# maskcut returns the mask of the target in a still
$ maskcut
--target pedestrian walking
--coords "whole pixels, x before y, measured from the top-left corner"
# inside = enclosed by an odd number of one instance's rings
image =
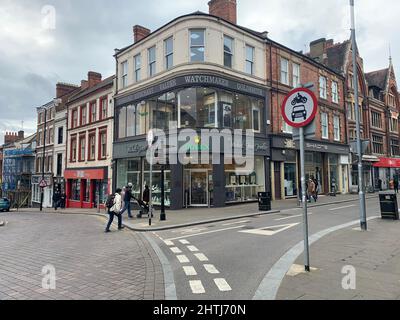
[[[319,189],[319,184],[318,180],[313,177],[311,177],[311,178],[314,183],[315,190],[314,193],[314,200],[316,203],[318,199]]]
[[[395,192],[398,193],[399,193],[399,181],[398,176],[395,176],[394,179],[393,183]]]
[[[122,230],[124,228],[122,225],[122,216],[121,212],[122,202],[121,194],[122,190],[118,188],[115,193],[114,195],[110,195],[107,200],[106,205],[108,212],[109,216],[109,220],[105,231],[106,233],[110,232],[110,228],[115,216],[117,216],[118,220],[118,230]]]
[[[61,194],[59,190],[56,190],[54,193],[52,198],[53,202],[53,206],[56,212],[57,209],[60,205],[61,198]]]
[[[310,178],[308,181],[307,186],[308,202],[311,202],[311,199],[316,199],[314,198],[315,192],[315,185],[314,181]]]
[[[150,191],[149,186],[146,185],[144,190],[143,192],[142,199],[146,206],[150,209],[149,207],[150,199]],[[153,218],[153,213],[152,216]],[[150,215],[150,212],[149,213]]]
[[[66,195],[64,191],[61,193],[61,199],[60,203],[61,209],[65,209],[66,205]]]
[[[131,211],[131,199],[133,198],[132,191],[133,186],[132,183],[130,183],[125,187],[125,191],[123,195],[124,205],[122,212],[121,210],[121,215],[126,211],[128,211],[128,216],[129,218],[133,218]]]

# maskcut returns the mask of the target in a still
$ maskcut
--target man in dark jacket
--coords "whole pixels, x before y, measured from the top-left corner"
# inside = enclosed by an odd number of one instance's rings
[[[146,184],[145,189],[143,193],[143,199],[142,199],[147,205],[150,201],[150,191],[148,186]]]
[[[53,202],[54,208],[56,211],[59,206],[60,206],[61,194],[59,190],[56,190],[53,195],[53,200],[52,198]]]
[[[124,197],[123,199],[124,203],[124,207],[122,211],[121,212],[121,216],[127,209],[128,213],[128,217],[130,218],[133,218],[131,211],[131,199],[133,198],[132,191],[132,187],[133,187],[132,183],[129,183],[127,187],[126,185]]]

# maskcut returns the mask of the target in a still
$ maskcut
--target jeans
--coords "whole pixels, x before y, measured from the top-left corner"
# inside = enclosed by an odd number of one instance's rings
[[[106,231],[109,231],[112,223],[114,219],[114,216],[117,216],[118,220],[118,229],[121,229],[122,227],[122,214],[117,215],[112,211],[108,211],[109,216],[109,220],[106,229]]]
[[[122,211],[121,212],[121,216],[127,209],[128,213],[128,217],[132,218],[131,207],[131,202],[129,201],[124,201],[124,207]]]

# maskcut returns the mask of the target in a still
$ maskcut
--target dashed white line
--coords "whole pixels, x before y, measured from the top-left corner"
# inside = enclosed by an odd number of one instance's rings
[[[209,260],[205,255],[201,253],[194,254],[194,256],[201,262],[209,261]]]
[[[186,247],[190,250],[189,251],[193,252],[197,252],[200,250],[198,248],[192,245]]]
[[[251,221],[249,220],[244,220],[242,221],[234,222],[223,224],[223,226],[229,226],[233,225],[247,223]]]
[[[231,227],[229,228],[219,229],[211,231],[200,233],[188,235],[183,236],[169,239],[167,240],[172,241],[192,237],[209,234],[219,232],[231,230],[238,229],[245,227],[245,225],[240,225],[242,226]]]
[[[348,208],[355,207],[355,205],[351,205],[347,206],[341,207],[329,209],[329,211],[334,211]]]
[[[214,265],[209,264],[205,264],[204,267],[208,273],[213,274],[218,274],[220,273],[216,268]]]
[[[190,244],[189,241],[188,241],[184,239],[183,239],[179,241],[180,243],[186,245]]]
[[[194,267],[192,266],[184,266],[183,269],[187,277],[188,276],[196,276],[197,274],[197,273]]]
[[[172,241],[166,240],[163,242],[168,246],[173,246],[174,244]]]
[[[221,278],[217,279],[214,279],[214,281],[220,291],[224,292],[229,291],[233,290],[232,289],[225,279]]]
[[[178,255],[177,258],[179,261],[179,262],[183,264],[184,263],[188,263],[190,262],[186,255]]]
[[[170,248],[173,253],[178,254],[182,253],[182,252],[179,248],[175,247],[171,248]]]
[[[276,219],[275,220],[275,221],[279,221],[288,220],[294,218],[302,217],[304,215],[302,214],[298,214],[300,215],[296,215],[288,217],[287,217]],[[309,215],[313,215],[313,213],[311,212],[309,213],[307,214]]]
[[[199,280],[192,280],[194,281],[189,281],[190,286],[193,293],[194,294],[204,294],[205,292],[205,290],[203,286],[201,281]]]

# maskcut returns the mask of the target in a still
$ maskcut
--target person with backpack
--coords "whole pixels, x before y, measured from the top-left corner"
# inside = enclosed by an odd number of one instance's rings
[[[121,215],[126,211],[128,211],[128,216],[129,218],[133,218],[131,211],[131,199],[133,198],[132,191],[133,186],[132,183],[129,183],[128,186],[125,187],[125,192],[123,197],[124,203],[124,207],[122,211],[121,210]]]
[[[122,230],[124,228],[122,225],[122,213],[121,215],[122,199],[121,195],[122,189],[118,188],[115,193],[114,195],[110,195],[107,200],[106,205],[108,212],[109,216],[109,220],[105,231],[106,233],[110,232],[110,228],[115,216],[116,215],[118,219],[118,230]]]

